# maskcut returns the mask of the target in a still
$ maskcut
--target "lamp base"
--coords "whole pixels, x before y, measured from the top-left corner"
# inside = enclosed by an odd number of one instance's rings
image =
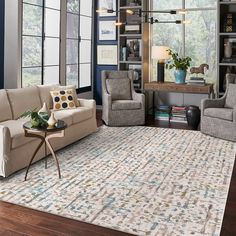
[[[157,65],[157,82],[160,83],[164,83],[164,75],[165,63],[161,62],[158,62]]]

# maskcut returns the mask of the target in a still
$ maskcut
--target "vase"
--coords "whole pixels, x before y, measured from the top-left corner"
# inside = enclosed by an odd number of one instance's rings
[[[232,46],[230,42],[227,42],[224,46],[224,57],[227,58],[231,58],[232,54]]]
[[[44,101],[43,106],[38,112],[38,113],[43,119],[48,120],[50,115],[50,110],[48,108],[46,103]]]
[[[175,81],[176,84],[184,84],[185,82],[187,72],[186,71],[177,69],[177,70],[174,71]]]
[[[200,122],[200,110],[198,106],[194,106],[192,105],[187,107],[186,112],[187,122],[189,127],[194,130],[197,130]]]
[[[52,128],[55,127],[56,123],[57,123],[57,119],[55,118],[55,114],[52,112],[50,117],[48,121],[47,120],[48,128]]]

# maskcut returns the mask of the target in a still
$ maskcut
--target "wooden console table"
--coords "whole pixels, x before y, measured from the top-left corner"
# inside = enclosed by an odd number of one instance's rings
[[[203,86],[194,85],[182,84],[177,84],[173,82],[158,83],[156,82],[150,82],[144,84],[144,90],[147,91],[151,90],[152,91],[161,91],[168,92],[185,93],[204,94],[208,94],[208,97],[214,96],[214,93],[213,84],[207,84]]]

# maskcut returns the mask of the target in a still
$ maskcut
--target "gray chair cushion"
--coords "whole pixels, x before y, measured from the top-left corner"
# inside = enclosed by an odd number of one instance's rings
[[[230,108],[236,107],[236,84],[231,84],[231,83],[228,85],[228,89],[226,97],[225,106],[225,107]]]
[[[113,101],[114,100],[130,100],[132,99],[131,94],[131,84],[129,79],[106,79],[106,85],[107,91],[111,96]]]
[[[208,108],[204,110],[204,115],[207,116],[211,117],[216,118],[232,121],[233,121],[233,109],[227,108]]]
[[[112,102],[112,110],[132,110],[141,109],[141,103],[133,100],[117,100]]]

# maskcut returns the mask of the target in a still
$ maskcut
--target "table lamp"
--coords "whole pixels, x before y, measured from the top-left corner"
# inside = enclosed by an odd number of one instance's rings
[[[165,64],[165,60],[170,59],[170,56],[168,51],[169,49],[169,47],[165,46],[152,46],[152,59],[156,59],[158,60],[157,65],[157,82],[162,83],[164,82],[164,76]]]

